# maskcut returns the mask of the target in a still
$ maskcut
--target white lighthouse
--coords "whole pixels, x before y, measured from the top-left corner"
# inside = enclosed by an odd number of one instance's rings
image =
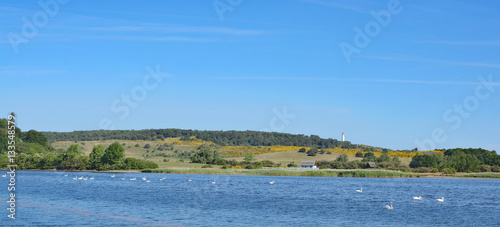
[[[342,142],[346,141],[345,140],[345,136],[343,131],[342,133]]]

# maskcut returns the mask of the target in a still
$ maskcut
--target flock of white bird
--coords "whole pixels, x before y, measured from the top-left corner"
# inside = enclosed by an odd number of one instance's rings
[[[75,176],[75,177],[71,179],[76,180],[87,180],[90,178],[86,177],[82,177],[84,176],[79,177]],[[384,208],[389,210],[393,210],[393,202],[389,202],[391,203],[389,205],[385,205]],[[151,180],[149,180],[145,177],[140,178],[147,183],[151,182]],[[419,197],[411,197],[415,200],[422,200],[422,196],[417,196]],[[436,199],[439,202],[444,202],[445,200],[445,198],[444,197]],[[356,192],[361,193],[363,192],[363,188],[362,187],[358,190],[356,190]],[[132,181],[136,181],[136,177],[133,177],[129,179]],[[276,183],[276,181],[272,181],[268,183],[272,185]],[[166,177],[162,178],[159,180],[162,181],[166,180]],[[210,183],[215,184],[216,184],[216,181],[214,180]],[[124,177],[120,179],[122,180],[126,180],[126,178]],[[114,178],[115,176],[116,175],[111,175],[111,178]],[[5,174],[1,176],[6,178],[6,174]],[[93,180],[94,179],[93,175],[90,179],[91,180]],[[191,182],[192,180],[192,178],[187,181]],[[63,175],[67,177],[69,175],[67,174]]]
[[[393,202],[389,202],[391,203],[389,205],[385,205],[384,208],[388,210],[392,210],[394,209],[393,206]],[[422,200],[422,196],[417,196],[419,197],[411,197],[415,200]],[[443,197],[441,198],[435,199],[439,202],[444,202],[445,198]],[[356,190],[356,192],[361,193],[363,192],[363,188],[362,187],[358,190]]]
[[[71,179],[76,180],[87,180],[90,178],[81,176],[81,177],[76,176]],[[146,182],[148,183],[152,181],[146,178],[148,177],[142,177],[141,179]],[[128,180],[134,181],[138,179],[136,177],[132,177]],[[166,180],[167,177],[162,177],[164,178],[160,178],[160,181],[162,181]],[[128,178],[124,177],[119,179],[123,180],[125,180]],[[116,175],[112,175],[109,177],[114,178],[116,177]],[[91,180],[96,179],[93,176],[89,179]],[[217,182],[214,180],[210,183],[214,184]],[[191,182],[192,180],[192,178],[187,181]],[[70,174],[66,174],[64,176],[66,177]],[[6,177],[6,175],[3,175],[3,177]],[[272,184],[275,182],[273,181],[274,182],[270,184]]]

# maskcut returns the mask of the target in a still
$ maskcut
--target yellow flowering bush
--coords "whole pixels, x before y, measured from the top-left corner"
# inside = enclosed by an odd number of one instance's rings
[[[278,145],[274,146],[222,146],[219,150],[224,157],[232,158],[230,157],[244,157],[247,155],[258,155],[262,154],[279,152],[288,151],[297,151],[302,147],[296,146],[285,146]],[[214,145],[216,144],[210,141],[205,141],[192,136],[189,141],[182,140],[179,138],[166,138],[160,143],[165,143],[177,145],[187,145],[198,146],[206,144],[207,145]],[[432,152],[443,155],[443,151],[437,150],[432,150],[430,151],[414,151],[410,152],[396,151],[389,151],[387,154],[390,156],[397,156],[403,158],[411,158],[417,154],[422,154],[428,152]],[[337,147],[335,148],[329,148],[321,149],[322,151],[342,154],[346,154],[350,156],[355,156],[356,153],[362,151],[363,155],[364,154],[368,153],[359,148],[354,148],[350,149],[346,148]],[[382,155],[382,149],[377,148],[373,155]],[[363,147],[369,148],[365,145],[361,145],[358,147],[365,148]],[[311,147],[303,147],[309,150]]]

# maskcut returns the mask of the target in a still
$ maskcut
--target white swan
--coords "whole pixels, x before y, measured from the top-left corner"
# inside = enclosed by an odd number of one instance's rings
[[[362,186],[360,190],[357,190],[355,191],[360,193],[363,192],[363,189]]]
[[[146,180],[147,183],[148,181],[148,183],[152,181],[150,180]]]
[[[121,180],[125,180],[127,178],[124,177],[122,178],[121,179]]]
[[[215,184],[216,182],[217,181],[213,180],[212,184]]]
[[[147,180],[147,178],[145,177],[143,177],[142,180]]]
[[[394,203],[390,202],[390,205],[385,205],[384,208],[388,210],[393,210],[393,204]]]
[[[443,197],[441,198],[436,200],[439,202],[444,202],[445,198]]]
[[[92,180],[95,178],[93,177],[89,178]]]
[[[79,177],[81,178],[77,178],[81,180],[82,178],[83,180],[83,176]]]
[[[2,177],[6,177],[7,175],[8,174],[4,174],[3,176],[2,174]]]
[[[415,200],[422,200],[422,197],[420,196],[418,197],[411,197]]]
[[[71,179],[76,180],[79,179],[75,176],[75,177]]]
[[[116,177],[114,176],[116,175],[111,175],[112,178]]]
[[[136,177],[134,177],[129,180],[136,180]]]
[[[67,177],[69,175],[67,174],[63,175]]]
[[[83,180],[87,180],[88,178],[89,177],[85,177],[84,179],[83,177]]]
[[[187,181],[191,182],[192,180],[192,178]]]
[[[273,181],[269,182],[270,185],[271,183],[271,185],[275,183],[274,179]]]

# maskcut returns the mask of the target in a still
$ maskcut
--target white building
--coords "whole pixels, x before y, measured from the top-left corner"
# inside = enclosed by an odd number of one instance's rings
[[[301,168],[304,168],[317,169],[316,162],[315,160],[302,160],[301,163]]]

